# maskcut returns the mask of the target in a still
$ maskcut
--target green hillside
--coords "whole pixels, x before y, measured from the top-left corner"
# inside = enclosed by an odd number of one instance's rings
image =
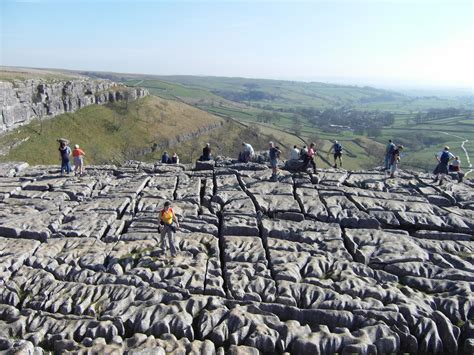
[[[293,145],[301,146],[310,142],[316,142],[318,149],[318,165],[324,167],[332,165],[332,156],[328,153],[335,138],[344,144],[344,167],[349,169],[368,168],[381,164],[386,143],[390,139],[406,146],[401,163],[407,168],[431,170],[435,162],[433,155],[446,144],[450,145],[453,152],[460,155],[464,165],[467,160],[461,146],[463,142],[468,154],[473,155],[472,142],[474,138],[473,97],[415,97],[377,88],[272,80],[210,77],[137,75],[87,72],[88,75],[119,81],[126,85],[147,88],[153,96],[122,107],[124,103],[97,107],[89,107],[72,115],[63,115],[61,123],[55,124],[56,120],[37,122],[23,128],[13,135],[0,137],[0,146],[10,146],[19,141],[26,141],[12,149],[8,156],[0,158],[4,160],[14,159],[32,161],[39,163],[55,161],[55,137],[64,136],[94,151],[89,162],[117,162],[133,158],[157,160],[164,149],[176,150],[184,162],[197,158],[203,143],[211,142],[219,154],[236,156],[242,140],[250,141],[257,149],[265,149],[269,139],[276,140],[286,156]],[[173,147],[169,144],[179,134],[195,132],[218,121],[225,122],[224,126],[209,133],[202,132]],[[48,147],[42,150],[33,147]]]

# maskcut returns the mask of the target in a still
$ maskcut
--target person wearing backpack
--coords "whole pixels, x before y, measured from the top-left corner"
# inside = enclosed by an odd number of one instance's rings
[[[445,179],[445,175],[449,174],[448,173],[448,163],[456,157],[449,151],[449,147],[445,146],[443,151],[442,151],[435,155],[436,159],[437,159],[438,163],[436,167],[433,172],[435,176],[434,182],[435,180],[435,182],[439,181],[439,185],[442,185],[443,180]]]
[[[393,152],[396,148],[396,145],[391,141],[393,140],[389,140],[389,143],[386,148],[385,157],[384,164],[385,162],[385,169],[386,171],[390,169],[392,160]]]
[[[160,212],[160,218],[161,232],[160,230],[161,238],[161,247],[164,253],[166,253],[167,245],[167,240],[168,238],[169,247],[171,252],[171,256],[175,256],[177,251],[177,247],[175,245],[174,234],[179,227],[178,219],[173,210],[169,201],[164,202],[164,208]]]
[[[334,168],[337,168],[337,160],[339,157],[340,167],[342,167],[342,151],[343,149],[342,144],[335,140],[331,150],[334,152]]]

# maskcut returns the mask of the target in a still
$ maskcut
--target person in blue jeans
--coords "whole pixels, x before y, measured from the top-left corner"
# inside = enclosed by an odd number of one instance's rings
[[[281,151],[280,151],[277,146],[276,148],[273,142],[269,142],[269,153],[270,163],[272,170],[272,174],[271,179],[273,180],[277,178],[277,174],[278,170],[277,165],[278,167],[278,158],[280,157]]]
[[[70,162],[69,156],[70,158],[71,150],[67,143],[61,140],[59,150],[61,161],[61,175],[62,177],[65,170],[68,175],[71,171]]]

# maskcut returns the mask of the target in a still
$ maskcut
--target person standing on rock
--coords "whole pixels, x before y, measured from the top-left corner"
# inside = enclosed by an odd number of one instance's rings
[[[277,178],[277,174],[278,170],[277,166],[278,164],[278,159],[280,156],[281,152],[278,148],[277,146],[276,148],[273,141],[269,142],[269,153],[270,163],[272,170],[272,174],[271,179],[273,180]]]
[[[448,173],[448,163],[456,157],[449,151],[449,147],[445,146],[443,151],[442,151],[435,155],[436,158],[438,162],[438,164],[435,169],[434,168],[433,174],[435,174],[435,181],[436,183],[439,179],[439,185],[442,185],[442,183]]]
[[[386,148],[385,157],[385,170],[389,170],[390,169],[393,153],[393,152],[396,148],[396,145],[391,141],[393,140],[389,140],[389,143]]]
[[[179,224],[178,219],[173,210],[170,202],[166,201],[164,204],[164,208],[160,211],[161,239],[161,247],[164,253],[166,253],[167,247],[167,242],[169,243],[169,247],[171,252],[171,256],[175,256],[177,251],[177,247],[175,245],[174,235],[175,231],[179,228]]]
[[[70,161],[71,150],[67,142],[61,139],[60,144],[58,151],[59,150],[61,162],[61,175],[62,177],[64,171],[68,174],[71,172]]]
[[[74,174],[77,175],[82,176],[83,172],[83,157],[85,156],[85,152],[81,149],[80,148],[78,144],[76,144],[72,154],[73,154],[74,166]]]
[[[390,178],[394,178],[395,176],[395,172],[397,171],[399,162],[400,162],[400,157],[401,151],[404,149],[403,145],[400,145],[393,150],[391,159],[390,164]]]
[[[339,157],[340,167],[342,167],[342,154],[343,148],[341,144],[336,140],[335,140],[333,145],[331,149],[332,152],[333,150],[334,156],[334,168],[337,168],[337,160]]]
[[[309,167],[307,166],[312,166],[313,170],[313,173],[316,174],[317,172],[316,165],[313,158],[316,153],[314,147],[315,147],[315,143],[311,143],[306,153],[303,158],[304,165],[303,166],[304,171]]]

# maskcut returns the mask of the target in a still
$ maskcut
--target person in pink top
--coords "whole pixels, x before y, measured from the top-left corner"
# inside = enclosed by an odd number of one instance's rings
[[[316,169],[316,165],[313,158],[316,153],[315,150],[315,143],[311,143],[306,153],[303,157],[304,166],[304,170],[305,170],[311,165],[315,174],[317,173]]]
[[[74,172],[76,176],[77,174],[82,177],[83,171],[83,158],[85,154],[83,150],[79,148],[79,144],[78,146],[76,143],[75,148],[73,151],[74,167]]]

